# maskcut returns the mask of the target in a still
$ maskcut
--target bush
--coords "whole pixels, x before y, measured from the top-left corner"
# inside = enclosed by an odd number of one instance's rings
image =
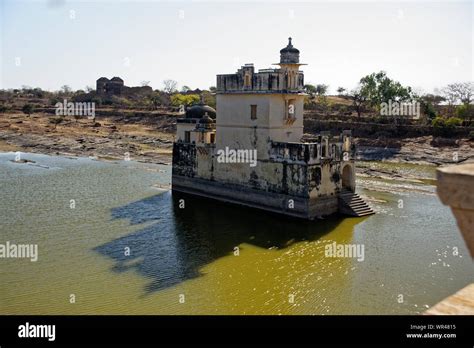
[[[468,136],[470,140],[474,140],[474,131],[470,131],[469,136]]]
[[[63,100],[57,97],[54,97],[50,99],[50,104],[51,106],[55,106],[58,102],[61,102],[62,104]]]
[[[449,127],[461,126],[463,121],[462,120],[462,119],[455,117],[450,117],[445,123],[446,126]]]
[[[90,103],[91,102],[95,103],[96,106],[101,106],[102,104],[102,99],[99,97],[94,97],[90,99]]]
[[[177,93],[179,94],[175,94],[171,95],[171,105],[177,107],[182,105],[187,106],[189,106],[199,102],[201,100],[200,99],[199,95],[195,94],[193,94],[185,95]]]
[[[61,123],[64,120],[62,116],[57,116],[59,117],[54,117],[49,119],[49,123],[54,125],[54,129],[56,129],[57,125]]]
[[[468,104],[463,104],[465,105],[461,105],[456,108],[456,116],[459,118],[466,120],[470,120],[474,118],[474,105]]]
[[[452,132],[455,126],[458,126],[462,124],[462,120],[458,118],[454,117],[452,117],[446,120],[443,118],[439,116],[437,116],[432,122],[433,127],[435,128],[434,130],[434,134],[437,135],[445,136],[447,137],[452,135]]]
[[[436,116],[436,112],[432,104],[431,103],[423,102],[422,100],[421,105],[424,114],[425,114],[429,120],[433,120]]]
[[[116,106],[125,107],[133,107],[134,105],[134,103],[126,98],[124,97],[113,96],[111,97],[112,105]]]
[[[33,113],[35,109],[33,105],[31,104],[25,104],[22,109],[23,113],[27,114],[29,116]]]
[[[0,105],[0,113],[3,113],[7,111],[8,110],[7,106],[3,105]]]
[[[432,121],[432,126],[436,128],[444,128],[446,125],[445,119],[440,116],[436,116]]]

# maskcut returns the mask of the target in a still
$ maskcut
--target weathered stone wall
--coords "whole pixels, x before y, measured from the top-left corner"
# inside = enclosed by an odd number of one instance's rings
[[[217,75],[217,92],[238,92],[251,90],[253,91],[270,92],[285,91],[290,89],[288,86],[288,77],[284,69],[270,69],[262,70],[257,73],[246,71],[250,76],[250,85],[246,87],[245,80],[246,69],[239,69],[238,73],[232,74]],[[304,90],[304,77],[303,72],[297,72],[296,85],[294,89]]]
[[[197,177],[208,180],[214,180],[215,150],[215,144],[203,144],[196,147],[197,164],[197,169],[196,171]]]
[[[343,121],[310,119],[304,118],[304,124],[305,132],[310,133],[317,133],[321,131],[330,131],[335,134],[347,129],[352,130],[354,137],[375,137],[379,136],[392,137],[416,137],[436,134],[436,130],[434,126],[412,125],[403,125],[387,124]],[[474,128],[470,127],[455,127],[449,131],[450,136],[456,137],[461,136],[468,136],[471,131],[474,131]]]
[[[175,142],[173,145],[172,174],[173,175],[188,177],[193,178],[196,174],[197,166],[196,147],[194,144],[184,143],[179,143]]]

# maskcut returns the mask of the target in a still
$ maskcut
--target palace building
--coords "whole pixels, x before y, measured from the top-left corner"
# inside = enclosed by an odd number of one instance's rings
[[[321,132],[313,142],[302,142],[303,132],[304,74],[300,69],[299,50],[295,48],[290,39],[288,45],[280,51],[280,61],[274,69],[256,70],[252,64],[243,65],[235,74],[217,75],[216,111],[202,102],[188,109],[184,117],[177,119],[177,136],[173,147],[172,190],[265,210],[300,218],[311,219],[339,212],[347,215],[358,216],[373,214],[372,210],[355,192],[355,150],[350,131],[346,131],[335,137],[326,132]]]

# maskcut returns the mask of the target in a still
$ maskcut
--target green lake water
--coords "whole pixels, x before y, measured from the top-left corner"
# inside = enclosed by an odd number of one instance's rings
[[[473,265],[449,208],[441,204],[434,193],[434,186],[424,184],[422,192],[414,189],[399,193],[361,190],[361,194],[377,198],[372,204],[378,214],[364,218],[332,217],[311,222],[288,219],[266,213],[187,196],[180,196],[156,187],[170,183],[171,167],[126,161],[104,162],[86,158],[69,158],[32,154],[22,154],[37,163],[13,163],[14,153],[2,153],[0,159],[0,243],[38,244],[39,260],[0,258],[0,314],[417,314],[473,281],[474,277]],[[333,242],[365,245],[364,261],[353,258],[330,258],[325,256],[325,245]],[[185,203],[184,210],[179,207],[181,197]],[[400,184],[383,181],[384,186]]]

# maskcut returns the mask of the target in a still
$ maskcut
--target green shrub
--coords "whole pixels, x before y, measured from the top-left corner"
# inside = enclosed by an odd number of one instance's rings
[[[469,136],[468,136],[470,140],[474,140],[474,131],[470,131]]]
[[[431,103],[423,102],[421,104],[423,111],[424,115],[425,114],[429,120],[433,120],[436,116],[436,112],[432,104]]]
[[[457,107],[456,108],[456,116],[459,118],[467,120],[470,120],[474,118],[474,105],[469,104],[465,104]]]
[[[446,125],[446,123],[443,117],[439,116],[436,116],[432,121],[432,126],[434,126],[436,128],[444,128]]]
[[[34,113],[35,110],[34,105],[30,104],[25,104],[22,108],[23,113],[27,114],[29,116],[33,113]]]
[[[450,117],[445,123],[446,126],[449,127],[461,126],[463,121],[460,118],[456,117]]]
[[[61,102],[62,104],[63,100],[57,97],[54,97],[49,99],[50,103],[51,106],[55,106],[58,102]]]
[[[200,96],[196,94],[182,95],[184,94],[175,94],[171,95],[171,105],[177,107],[181,105],[188,106],[190,106],[200,101]]]
[[[90,99],[90,103],[91,102],[95,103],[96,106],[101,106],[102,104],[102,99],[99,97],[94,97]]]

